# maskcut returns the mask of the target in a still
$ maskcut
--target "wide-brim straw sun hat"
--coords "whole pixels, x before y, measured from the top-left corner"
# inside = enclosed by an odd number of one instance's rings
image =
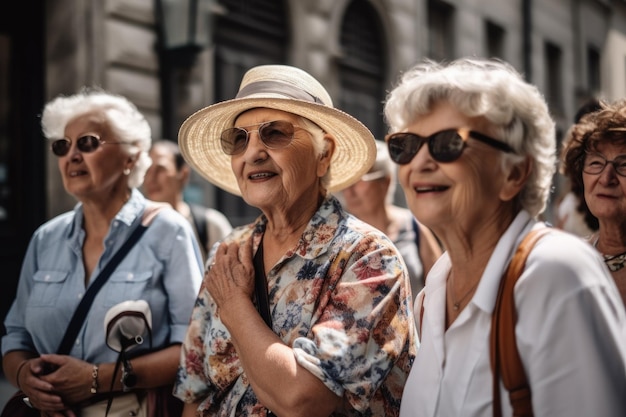
[[[263,65],[252,68],[244,75],[236,98],[211,105],[196,112],[186,119],[179,131],[178,141],[182,155],[191,167],[211,183],[235,195],[241,195],[236,178],[231,167],[231,156],[225,154],[221,147],[220,136],[223,131],[234,126],[234,121],[241,113],[254,108],[266,108],[284,111],[309,119],[335,138],[335,149],[330,165],[329,192],[339,191],[357,181],[373,164],[376,154],[375,139],[369,129],[354,117],[334,107],[328,92],[316,79],[306,72],[296,67],[281,65]]]

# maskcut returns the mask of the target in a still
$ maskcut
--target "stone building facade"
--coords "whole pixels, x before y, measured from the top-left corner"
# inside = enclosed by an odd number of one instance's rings
[[[421,58],[447,60],[466,55],[498,57],[511,63],[546,94],[561,135],[567,130],[580,103],[591,95],[611,100],[626,96],[626,0],[200,0],[31,0],[17,11],[6,2],[0,5],[0,239],[3,247],[12,246],[0,259],[0,265],[7,274],[7,297],[12,297],[20,260],[33,229],[51,217],[73,207],[75,201],[64,192],[55,161],[40,133],[37,117],[44,103],[58,94],[75,93],[82,85],[97,85],[130,98],[149,119],[155,139],[165,137],[176,141],[177,128],[188,115],[205,106],[235,95],[241,75],[251,66],[267,63],[287,63],[307,70],[328,87],[336,106],[360,118],[380,139],[386,131],[381,114],[385,94],[394,84],[399,74]],[[234,224],[242,224],[257,213],[237,199],[194,175],[188,198],[222,210]],[[198,9],[192,14],[197,28],[192,55],[165,48],[165,20],[173,17],[174,8],[197,3]],[[555,199],[563,187],[558,177],[555,182]],[[173,21],[179,29],[184,26],[182,17]]]
[[[626,89],[626,4],[622,1],[551,0],[547,1],[497,0],[470,1],[466,0],[226,0],[198,1],[198,29],[205,39],[199,39],[200,47],[191,68],[174,68],[174,76],[164,80],[161,65],[168,56],[160,45],[159,33],[162,28],[156,9],[159,2],[152,0],[56,0],[47,2],[46,27],[46,97],[76,91],[81,85],[96,84],[129,97],[149,117],[155,136],[175,139],[177,126],[194,111],[216,101],[233,97],[241,74],[251,66],[263,63],[288,63],[306,69],[327,86],[337,105],[360,118],[380,137],[385,133],[379,104],[401,71],[421,58],[446,59],[469,55],[499,57],[514,65],[542,90],[548,99],[561,134],[566,130],[581,100],[593,94],[611,99],[623,96]],[[251,214],[237,207],[240,203],[194,177],[190,197],[233,214],[235,224],[247,220]],[[47,191],[48,217],[66,210],[74,204],[70,197],[65,198],[53,158],[48,154]],[[170,88],[169,126],[163,126],[163,93]]]

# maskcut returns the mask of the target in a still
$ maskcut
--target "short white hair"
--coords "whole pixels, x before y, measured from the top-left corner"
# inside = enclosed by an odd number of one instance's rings
[[[47,139],[59,139],[64,137],[65,128],[70,121],[79,116],[95,112],[101,113],[106,119],[107,123],[120,142],[132,144],[129,148],[129,155],[136,155],[136,162],[128,178],[128,184],[130,188],[136,188],[142,185],[145,174],[152,162],[148,154],[151,144],[151,129],[145,117],[139,111],[136,106],[125,97],[109,93],[97,87],[85,87],[77,94],[66,96],[58,96],[45,105],[41,121],[43,133]]]
[[[532,160],[533,168],[526,184],[515,200],[534,217],[545,211],[556,166],[556,148],[555,125],[543,96],[535,86],[526,82],[510,64],[494,59],[462,58],[446,64],[425,60],[403,74],[398,85],[387,96],[384,113],[391,132],[404,131],[416,118],[428,114],[435,102],[448,101],[468,117],[484,117],[494,126],[498,138],[512,147],[516,154],[503,154],[503,164],[510,164],[527,157]]]

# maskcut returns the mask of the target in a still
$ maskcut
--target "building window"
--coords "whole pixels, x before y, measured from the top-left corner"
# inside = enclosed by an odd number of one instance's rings
[[[490,21],[486,21],[485,24],[486,48],[487,52],[487,56],[491,58],[497,58],[504,59],[504,46],[505,32],[504,28]]]
[[[385,132],[384,121],[382,116],[384,96],[384,76],[386,69],[386,53],[383,40],[381,23],[376,12],[368,2],[358,1],[353,1],[346,10],[342,24],[340,41],[342,53],[339,63],[339,74],[341,91],[337,107],[357,118],[367,126],[377,138],[381,139]]]
[[[561,115],[563,114],[562,83],[562,53],[560,48],[553,43],[547,42],[544,47],[545,76],[545,82],[546,98],[551,110],[554,114]]]
[[[441,1],[433,0],[428,3],[428,22],[429,44],[428,56],[432,59],[438,61],[448,60],[454,58],[454,26],[453,22],[454,12],[454,8],[450,5]]]
[[[597,95],[601,89],[601,62],[600,53],[598,49],[590,45],[587,50],[587,86],[589,90],[593,95]]]

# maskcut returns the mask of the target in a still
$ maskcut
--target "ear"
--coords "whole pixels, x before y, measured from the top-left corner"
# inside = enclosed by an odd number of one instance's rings
[[[391,178],[390,176],[386,176],[384,179],[385,189],[389,189],[389,188],[391,184]]]
[[[518,195],[526,183],[531,171],[533,165],[532,161],[528,156],[522,162],[516,163],[513,165],[504,180],[500,193],[500,197],[502,201],[511,201]]]
[[[134,154],[136,155],[129,155],[126,166],[126,169],[132,170],[134,167],[138,158],[139,158],[139,154]]]
[[[324,150],[319,157],[318,169],[317,170],[318,177],[323,177],[327,172],[330,166],[330,163],[335,150],[335,140],[333,136],[327,133],[326,133],[324,137]]]
[[[187,184],[190,178],[191,172],[190,167],[186,165],[184,165],[178,173],[177,176],[180,180],[183,185],[183,186]]]

